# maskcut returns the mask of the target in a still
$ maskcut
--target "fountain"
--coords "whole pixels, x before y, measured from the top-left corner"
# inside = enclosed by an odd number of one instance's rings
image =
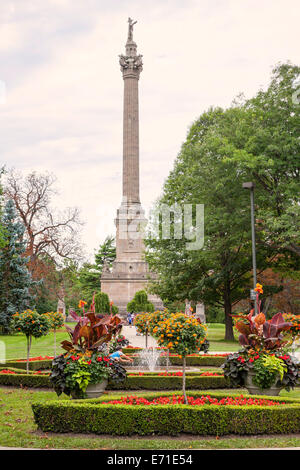
[[[160,350],[153,348],[149,348],[142,350],[139,354],[139,363],[144,369],[152,372],[155,371],[157,364],[158,366],[160,355]]]

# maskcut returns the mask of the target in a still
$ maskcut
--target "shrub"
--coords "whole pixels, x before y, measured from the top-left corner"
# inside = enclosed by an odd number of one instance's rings
[[[142,290],[136,292],[133,298],[127,305],[127,311],[131,313],[149,312],[153,312],[154,310],[154,305],[150,302],[148,301],[148,297],[146,291]]]
[[[35,421],[40,429],[44,432],[60,432],[89,433],[119,435],[150,435],[154,434],[171,435],[177,435],[181,433],[187,433],[195,435],[209,435],[218,436],[231,434],[242,435],[250,435],[282,433],[299,433],[300,409],[300,400],[276,399],[279,403],[286,403],[279,406],[219,406],[205,405],[201,406],[181,405],[130,406],[124,405],[100,404],[108,400],[106,396],[93,400],[87,400],[83,402],[72,400],[53,401],[49,403],[34,403],[32,407]],[[149,393],[142,394],[145,399],[152,399],[161,395],[159,392]],[[219,398],[226,398],[227,394],[214,392],[209,396]],[[203,391],[194,391],[190,394],[195,398],[203,396]],[[121,399],[120,395],[110,396],[109,400]],[[165,392],[164,396],[172,396],[175,392]],[[232,393],[233,397],[238,395]]]

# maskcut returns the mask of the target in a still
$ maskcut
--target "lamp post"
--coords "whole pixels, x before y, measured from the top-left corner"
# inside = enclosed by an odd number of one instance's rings
[[[250,191],[251,214],[251,223],[252,245],[252,254],[253,276],[253,295],[257,282],[257,277],[256,270],[257,272],[256,263],[256,256],[255,235],[255,218],[254,197],[254,192],[255,184],[252,182],[247,182],[243,183],[243,189],[249,189]],[[257,315],[258,311],[256,299],[256,296],[255,298],[254,304],[255,306],[255,315]],[[250,298],[253,298],[252,294]]]

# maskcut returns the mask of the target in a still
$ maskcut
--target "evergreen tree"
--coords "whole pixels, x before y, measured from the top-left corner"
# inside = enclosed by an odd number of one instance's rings
[[[9,333],[12,316],[17,312],[21,312],[33,306],[33,297],[30,292],[30,288],[36,283],[32,279],[27,267],[28,259],[25,255],[26,246],[23,240],[24,230],[24,226],[17,218],[14,202],[9,199],[5,206],[2,221],[5,232],[5,246],[1,248],[0,253],[0,327],[4,333]]]
[[[154,312],[154,306],[150,301],[149,303],[148,297],[146,291],[142,290],[135,292],[134,298],[127,304],[127,311],[131,313],[150,312]]]

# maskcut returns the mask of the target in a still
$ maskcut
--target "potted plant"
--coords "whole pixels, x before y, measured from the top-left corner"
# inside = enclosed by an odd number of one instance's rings
[[[240,332],[239,341],[243,348],[239,352],[229,355],[222,367],[224,370],[224,376],[228,378],[233,386],[245,386],[250,394],[278,395],[282,388],[289,390],[297,385],[300,375],[298,364],[298,360],[287,353],[287,347],[289,343],[287,336],[291,326],[290,322],[286,322],[282,314],[278,313],[267,321],[265,316],[260,310],[259,294],[263,293],[261,284],[256,285],[258,313],[255,317],[252,310],[248,315],[244,314],[232,315],[236,319],[235,328]]]
[[[81,317],[77,316],[75,312],[69,312],[77,322],[74,329],[69,328],[66,324],[66,328],[70,336],[70,341],[64,341],[60,344],[67,352],[53,359],[50,379],[58,396],[63,393],[70,395],[74,398],[92,398],[100,396],[106,388],[108,379],[118,382],[125,380],[126,376],[126,370],[115,360],[109,357],[109,343],[112,339],[115,343],[115,336],[120,330],[121,319],[115,315],[98,315],[93,312],[87,312]]]

